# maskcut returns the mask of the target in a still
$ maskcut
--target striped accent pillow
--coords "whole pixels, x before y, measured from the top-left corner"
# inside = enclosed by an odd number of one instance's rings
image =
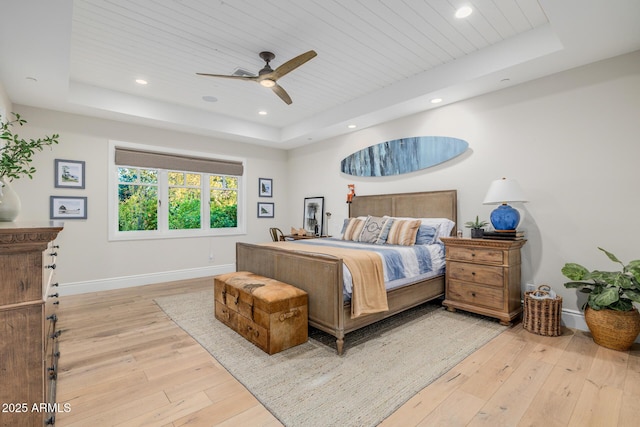
[[[346,226],[342,239],[345,240],[357,241],[362,231],[365,221],[364,219],[350,218],[348,223]]]
[[[410,246],[415,244],[417,233],[421,223],[421,220],[395,220],[390,228],[386,243],[391,244]]]

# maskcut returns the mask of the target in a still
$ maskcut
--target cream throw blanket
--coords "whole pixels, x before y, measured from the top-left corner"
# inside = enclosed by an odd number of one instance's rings
[[[351,274],[353,288],[351,306],[351,318],[356,318],[362,315],[386,311],[388,310],[387,297],[384,282],[384,277],[381,257],[374,252],[316,245],[302,244],[286,241],[281,241],[261,244],[288,250],[312,253],[319,253],[334,256],[343,260]]]

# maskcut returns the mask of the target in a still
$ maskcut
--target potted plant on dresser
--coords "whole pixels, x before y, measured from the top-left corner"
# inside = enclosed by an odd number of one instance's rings
[[[607,348],[624,351],[630,348],[640,332],[640,314],[633,303],[640,303],[640,260],[634,260],[625,265],[613,254],[601,248],[597,248],[607,255],[610,260],[621,265],[621,269],[617,271],[602,271],[596,270],[590,271],[581,265],[574,263],[567,263],[562,269],[562,274],[571,280],[563,285],[568,288],[576,288],[580,291],[588,294],[588,298],[583,307],[586,322],[596,343]]]
[[[469,221],[465,223],[465,228],[470,228],[471,232],[471,238],[483,238],[484,234],[484,227],[488,226],[488,221],[480,221],[477,215],[475,221]]]
[[[12,221],[18,216],[21,206],[20,199],[9,183],[13,180],[25,176],[31,179],[36,171],[35,167],[31,165],[32,158],[36,151],[42,151],[44,147],[58,144],[59,135],[55,134],[36,139],[27,140],[14,133],[12,128],[16,125],[21,126],[27,123],[19,114],[13,112],[14,120],[3,121],[0,115],[0,221]]]

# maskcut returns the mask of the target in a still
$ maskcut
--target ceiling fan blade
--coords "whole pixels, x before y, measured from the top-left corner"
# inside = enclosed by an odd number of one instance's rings
[[[272,74],[274,80],[282,77],[303,64],[317,56],[317,54],[313,49],[286,62],[275,69]]]
[[[257,81],[258,77],[259,76],[247,76],[225,75],[216,74],[202,73],[195,73],[198,75],[212,77],[224,78],[251,81]]]
[[[276,85],[272,87],[273,92],[277,94],[285,103],[289,105],[292,104],[292,100],[288,94],[282,87],[277,84],[274,84]]]

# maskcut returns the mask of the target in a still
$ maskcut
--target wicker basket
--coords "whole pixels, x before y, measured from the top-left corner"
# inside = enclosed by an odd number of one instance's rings
[[[632,346],[640,331],[640,315],[637,309],[624,312],[607,309],[593,310],[588,306],[584,313],[586,322],[592,335],[594,342],[604,347],[616,350],[623,351],[627,350]]]
[[[525,292],[524,303],[523,326],[527,331],[540,335],[547,336],[557,336],[561,335],[561,329],[560,325],[562,305],[562,298],[558,296],[554,298],[537,299],[532,297],[532,295],[540,296],[549,294],[550,287],[546,285],[540,285],[537,291]]]

